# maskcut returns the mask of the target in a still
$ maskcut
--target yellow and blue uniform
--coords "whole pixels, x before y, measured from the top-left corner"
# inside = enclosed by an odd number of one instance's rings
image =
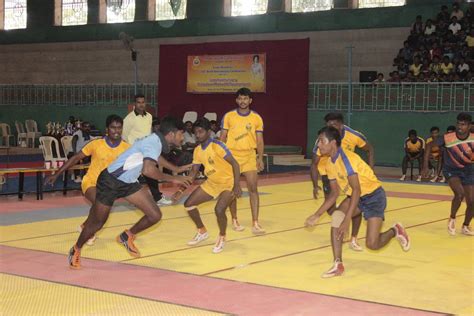
[[[409,154],[414,155],[418,154],[423,150],[425,149],[425,142],[422,137],[417,137],[417,138],[414,144],[409,137],[407,137],[404,142],[404,147]]]
[[[205,143],[200,145],[194,149],[193,158],[193,164],[202,165],[204,166],[204,172],[207,178],[207,179],[200,187],[208,194],[214,198],[218,197],[223,191],[232,191],[234,183],[233,169],[231,164],[225,160],[225,158],[232,155],[226,145],[220,141],[215,139],[210,139]]]
[[[367,140],[365,136],[361,133],[349,127],[344,125],[342,130],[341,141],[341,146],[345,151],[349,151],[354,152],[356,147],[361,148],[365,147],[367,144]],[[320,158],[318,165],[318,171],[320,175],[327,175],[326,169],[329,159],[329,157],[322,156],[317,146],[316,142],[312,153],[316,153]]]
[[[91,157],[91,164],[86,174],[82,180],[81,187],[83,194],[90,188],[96,186],[98,177],[103,170],[107,168],[109,164],[116,160],[119,155],[120,155],[128,149],[130,145],[124,141],[120,141],[115,147],[108,137],[94,140],[85,145],[81,150],[84,155]]]
[[[258,113],[251,111],[245,115],[239,113],[237,109],[225,114],[222,121],[221,128],[228,131],[226,144],[239,164],[241,173],[257,170],[256,159],[257,137],[257,133],[263,133],[264,127],[263,121],[261,117]]]
[[[328,163],[327,170],[327,174],[330,181],[337,181],[338,186],[345,195],[352,196],[352,189],[349,183],[348,177],[357,174],[361,190],[360,199],[358,206],[360,210],[364,213],[364,218],[377,217],[384,218],[384,212],[386,205],[386,197],[380,181],[378,180],[373,171],[367,163],[363,161],[360,156],[353,152],[339,148],[335,157],[331,157]]]

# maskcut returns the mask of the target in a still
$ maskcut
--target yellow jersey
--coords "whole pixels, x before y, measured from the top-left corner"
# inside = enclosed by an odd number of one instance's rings
[[[437,144],[436,141],[431,148],[430,159],[438,160],[440,156],[440,148]],[[426,145],[432,142],[433,142],[433,138],[431,137],[429,137],[426,141]]]
[[[232,165],[224,159],[232,154],[224,143],[216,139],[210,139],[209,141],[196,147],[193,154],[193,164],[202,165],[204,166],[204,172],[207,178],[207,181],[219,184],[226,184],[233,183],[234,179]]]
[[[344,150],[354,152],[356,147],[361,148],[367,146],[367,140],[365,136],[361,133],[349,127],[344,125],[342,132],[341,138],[341,146]],[[317,146],[317,141],[313,149],[313,153],[316,153],[320,158],[318,165],[318,171],[320,175],[327,175],[326,168],[330,157],[322,156]]]
[[[408,136],[405,140],[404,144],[404,148],[410,153],[414,154],[419,153],[425,148],[425,142],[421,137],[417,137],[417,138],[414,144]]]
[[[221,128],[222,128],[228,131],[226,145],[232,151],[249,151],[257,149],[257,139],[256,137],[257,133],[263,133],[263,127],[264,129],[263,121],[260,115],[253,111],[251,111],[245,115],[240,114],[237,109],[225,114],[222,120]]]
[[[129,144],[122,140],[118,144],[114,146],[110,141],[108,137],[103,138],[94,140],[85,145],[82,149],[82,153],[86,155],[91,157],[91,163],[89,168],[83,180],[89,180],[93,183],[96,183],[96,181],[101,172],[110,164],[117,159],[117,157],[127,150],[130,146]]]
[[[381,186],[381,182],[378,180],[370,166],[358,155],[356,153],[339,148],[337,154],[333,159],[331,156],[327,168],[328,180],[335,180],[344,194],[350,196],[352,195],[352,189],[349,184],[348,177],[357,173],[361,191],[361,196],[364,196],[373,192]]]

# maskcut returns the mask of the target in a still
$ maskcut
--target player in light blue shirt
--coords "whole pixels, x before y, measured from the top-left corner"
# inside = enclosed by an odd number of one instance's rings
[[[126,151],[121,155],[106,169],[100,175],[97,181],[97,191],[95,203],[93,204],[83,229],[76,243],[70,250],[68,259],[70,268],[75,269],[81,269],[80,254],[82,246],[90,238],[105,224],[115,199],[123,198],[143,211],[144,215],[133,227],[117,236],[117,241],[125,247],[129,254],[135,257],[140,257],[140,253],[134,244],[135,235],[161,221],[162,213],[147,188],[142,187],[137,180],[140,174],[153,179],[168,181],[186,187],[190,185],[192,181],[191,177],[179,176],[173,176],[161,173],[156,166],[161,153],[169,151],[169,143],[179,147],[182,143],[184,127],[182,122],[174,118],[169,117],[162,120],[159,131],[137,141]]]

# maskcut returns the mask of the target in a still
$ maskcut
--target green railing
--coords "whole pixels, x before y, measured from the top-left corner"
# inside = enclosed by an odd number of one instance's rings
[[[349,85],[346,83],[338,83],[310,83],[309,87],[308,102],[308,108],[316,110],[361,111],[408,111],[417,112],[474,111],[474,83],[468,83],[464,82],[456,83],[381,83],[377,84],[371,83],[352,83],[352,104],[349,108]]]
[[[363,83],[352,83],[352,104],[349,108],[349,84],[339,82],[337,83],[309,83],[308,109],[328,111],[332,110],[343,111],[395,111],[430,112],[463,111],[474,112],[474,83],[385,83],[381,84]],[[123,106],[133,102],[134,90],[133,84],[65,85],[0,85],[0,105],[12,105],[16,106],[29,105],[87,106]],[[140,84],[137,90],[144,94],[149,105],[157,107],[157,84]]]
[[[70,106],[123,106],[134,102],[134,84],[103,84],[87,85],[65,84],[58,84],[56,85],[0,85],[0,105],[47,105]],[[148,104],[154,107],[156,106],[157,92],[157,84],[140,84],[137,90],[145,95]]]

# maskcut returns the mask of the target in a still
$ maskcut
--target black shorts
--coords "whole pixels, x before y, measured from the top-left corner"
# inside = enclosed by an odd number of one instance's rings
[[[457,177],[460,179],[462,185],[474,185],[474,163],[473,165],[472,163],[467,165],[463,168],[456,168],[445,165],[444,164],[443,170],[443,174],[448,181],[450,178]]]
[[[330,194],[331,190],[330,186],[330,182],[327,175],[322,175],[321,178],[323,186],[323,191],[326,195]]]
[[[121,198],[126,197],[132,194],[138,192],[142,188],[141,184],[137,182],[131,183],[126,183],[118,179],[110,174],[106,168],[101,173],[98,178],[96,186],[97,193],[96,194],[96,200],[103,204],[108,206],[112,206],[115,200]]]

